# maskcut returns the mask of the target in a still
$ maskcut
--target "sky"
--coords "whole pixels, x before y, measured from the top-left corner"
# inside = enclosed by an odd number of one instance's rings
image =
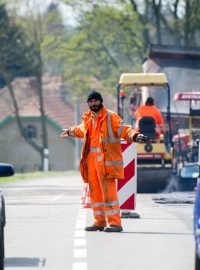
[[[23,13],[27,11],[26,10],[27,6],[32,9],[37,9],[41,11],[41,12],[45,11],[49,4],[53,2],[56,3],[56,1],[54,0],[21,0],[22,3],[19,8],[19,4],[16,3],[17,9],[21,12]],[[66,4],[59,3],[58,8],[62,16],[64,25],[68,24],[69,25],[75,26],[77,23],[75,19],[75,13],[73,9],[68,6],[64,5]]]

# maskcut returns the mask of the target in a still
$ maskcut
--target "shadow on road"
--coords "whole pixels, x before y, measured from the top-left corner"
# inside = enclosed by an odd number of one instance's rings
[[[158,235],[184,235],[188,236],[189,235],[193,235],[193,233],[185,233],[169,232],[141,232],[135,231],[137,232],[129,231],[123,231],[122,234],[126,233],[133,234],[149,234],[153,235],[151,234]]]
[[[11,257],[9,258],[5,258],[5,266],[8,267],[44,267],[45,265],[46,259],[42,258],[35,258],[19,257]]]

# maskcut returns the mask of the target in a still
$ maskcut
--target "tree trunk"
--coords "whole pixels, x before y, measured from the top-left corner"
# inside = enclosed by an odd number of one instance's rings
[[[21,135],[28,144],[30,145],[37,151],[42,155],[43,149],[40,145],[36,144],[35,141],[29,139],[26,135],[21,118],[19,113],[19,109],[16,98],[14,93],[12,84],[9,81],[7,84],[8,88],[13,104],[15,111],[15,115],[17,124]]]
[[[42,143],[43,147],[42,156],[42,167],[43,171],[48,171],[49,169],[49,156],[48,141],[47,128],[46,121],[46,117],[44,105],[43,89],[42,74],[42,66],[43,66],[40,52],[38,52],[38,57],[39,67],[38,72],[36,76],[37,83],[38,89],[38,93],[40,112],[41,123],[42,137]]]

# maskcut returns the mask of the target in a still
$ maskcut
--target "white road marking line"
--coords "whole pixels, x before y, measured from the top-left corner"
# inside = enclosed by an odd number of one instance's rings
[[[80,230],[76,230],[74,236],[76,238],[81,237],[85,237],[86,235],[86,231]]]
[[[85,219],[78,219],[76,223],[77,224],[83,224],[84,223],[85,225],[86,221]]]
[[[79,212],[77,218],[77,220],[75,228],[76,228],[74,235],[74,251],[73,249],[74,259],[79,259],[79,262],[76,262],[76,260],[73,264],[73,269],[71,270],[87,270],[87,262],[85,261],[87,258],[86,239],[86,232],[84,229],[86,225],[87,217],[87,209],[82,208],[82,206],[80,206]]]
[[[80,223],[76,224],[76,229],[84,229],[86,225],[86,220],[84,223],[81,223],[79,224]]]
[[[85,214],[79,214],[78,217],[78,219],[86,219],[87,215]]]
[[[74,239],[74,246],[86,246],[86,239],[76,238],[78,239]]]
[[[73,266],[73,270],[87,270],[87,263],[85,262],[77,262],[79,263],[74,263]]]
[[[87,209],[85,208],[80,207],[79,212],[83,213],[87,213]]]
[[[87,256],[87,250],[85,249],[74,249],[74,258],[86,258]]]

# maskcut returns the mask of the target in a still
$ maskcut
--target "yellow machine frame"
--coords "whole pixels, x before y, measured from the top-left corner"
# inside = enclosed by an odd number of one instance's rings
[[[118,114],[123,118],[124,103],[125,92],[124,87],[131,86],[141,87],[146,86],[162,86],[166,88],[167,92],[167,99],[168,103],[167,108],[167,119],[169,134],[169,139],[168,137],[169,146],[167,150],[164,142],[158,141],[151,144],[151,151],[147,153],[148,144],[137,144],[138,160],[140,158],[142,163],[138,163],[138,169],[142,168],[138,172],[138,182],[139,186],[142,186],[141,190],[151,191],[151,184],[160,188],[163,188],[166,178],[170,176],[172,168],[172,152],[171,143],[172,139],[171,132],[171,128],[170,121],[171,123],[170,112],[170,90],[167,78],[164,73],[125,73],[121,74],[117,88],[118,94]],[[149,176],[152,178],[149,181]],[[163,169],[166,171],[161,171]]]

